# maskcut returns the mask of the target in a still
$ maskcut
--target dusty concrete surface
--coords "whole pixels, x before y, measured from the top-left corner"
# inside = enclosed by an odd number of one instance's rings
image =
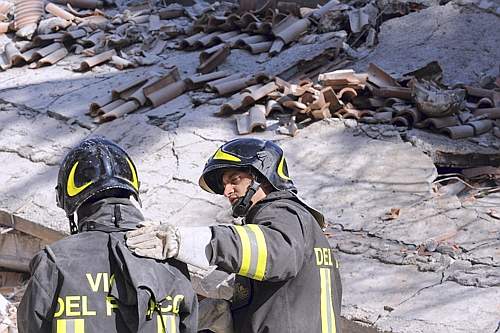
[[[276,134],[272,123],[267,131],[251,136],[276,140],[286,152],[290,170],[302,197],[325,213],[330,225],[326,232],[340,260],[344,288],[343,313],[350,332],[498,332],[500,323],[500,220],[488,213],[500,205],[500,196],[494,193],[478,200],[464,201],[456,196],[439,196],[432,190],[436,174],[436,143],[428,133],[417,135],[411,131],[406,135],[417,139],[404,142],[393,128],[382,129],[376,137],[349,121],[326,120],[301,129],[296,137],[292,138]],[[2,164],[0,179],[4,185],[0,195],[0,209],[56,230],[67,231],[67,222],[63,212],[55,206],[55,188],[59,161],[69,149],[83,138],[98,135],[114,140],[128,150],[138,167],[144,212],[147,218],[186,225],[230,222],[229,205],[223,198],[206,193],[198,187],[197,181],[206,159],[224,142],[237,136],[234,119],[213,116],[224,100],[202,92],[187,93],[157,108],[142,111],[102,125],[95,125],[85,113],[90,101],[108,92],[113,85],[144,71],[155,72],[165,70],[161,65],[119,72],[105,65],[85,74],[70,72],[64,64],[33,70],[16,68],[0,73],[0,160]],[[497,67],[500,56],[500,36],[491,32],[500,22],[500,17],[484,11],[449,3],[388,21],[382,25],[379,44],[370,55],[355,65],[363,71],[369,62],[375,62],[389,72],[400,74],[439,59],[448,81],[476,82],[481,72]],[[248,73],[263,69],[274,75],[286,69],[287,63],[325,49],[329,45],[298,45],[280,56],[263,62],[243,51],[233,52],[221,69],[239,70]],[[198,63],[198,52],[166,51],[164,64],[176,64],[184,76],[194,73],[193,63]],[[490,147],[484,154],[498,159],[498,150]],[[398,215],[388,218],[391,209],[398,209]],[[471,150],[478,147],[476,143],[468,141]]]
[[[462,6],[452,1],[444,6],[435,6],[398,18],[387,21],[380,26],[379,44],[374,51],[361,61],[356,64],[357,68],[364,69],[371,62],[375,63],[392,74],[398,76],[416,69],[434,60],[439,61],[444,71],[444,82],[454,84],[458,82],[467,83],[477,82],[483,74],[498,70],[500,36],[497,31],[499,17],[492,13],[486,12],[474,6]]]

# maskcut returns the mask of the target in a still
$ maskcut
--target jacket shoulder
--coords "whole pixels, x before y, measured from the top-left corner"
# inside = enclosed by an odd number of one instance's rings
[[[288,198],[279,198],[274,200],[263,203],[256,213],[256,215],[262,212],[270,210],[286,210],[299,216],[303,218],[306,216],[310,216],[312,219],[312,216],[307,209],[303,205],[296,201],[292,199]]]

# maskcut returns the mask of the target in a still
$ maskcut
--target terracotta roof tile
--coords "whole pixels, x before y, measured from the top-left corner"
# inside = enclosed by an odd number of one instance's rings
[[[164,8],[160,9],[158,12],[159,15],[162,20],[171,19],[183,16],[185,13],[184,7],[182,5],[175,3],[174,3]]]
[[[236,120],[237,124],[237,129],[239,134],[248,134],[256,130],[260,130],[261,131],[266,129],[266,118],[265,113],[266,113],[264,105],[255,105],[249,109],[249,111],[242,115],[237,116]]]
[[[279,31],[274,33],[276,37],[280,38],[285,44],[285,45],[297,39],[301,35],[308,30],[311,23],[310,19],[300,19],[283,29]]]
[[[495,107],[497,108],[483,108],[475,110],[473,113],[474,116],[486,115],[489,119],[500,119],[500,107]]]
[[[109,112],[115,109],[124,104],[125,104],[126,101],[123,99],[118,99],[101,107],[95,112],[95,116],[101,115]]]
[[[15,0],[15,15],[14,13],[15,20],[15,25],[16,31],[32,24],[36,24],[44,13],[43,5],[43,1],[39,0]]]
[[[214,91],[216,91],[220,95],[225,95],[233,93],[242,89],[246,87],[250,84],[252,77],[251,75],[243,76],[239,74],[235,74],[232,79],[221,81],[217,83],[210,83],[210,85]]]
[[[481,120],[468,122],[467,125],[471,125],[474,129],[474,135],[480,135],[490,131],[491,130],[493,126],[493,122],[491,120],[487,119],[485,120]]]
[[[0,1],[0,14],[7,14],[10,10],[12,6],[12,5],[13,4],[8,1]]]
[[[225,59],[229,56],[230,52],[230,48],[226,45],[225,45],[221,48],[220,48],[209,57],[201,63],[200,64],[198,68],[198,72],[205,74],[210,72],[216,69],[219,65],[223,63]]]
[[[48,55],[37,61],[35,66],[35,63],[30,64],[29,68],[38,68],[43,66],[52,65],[58,62],[64,58],[68,53],[67,49],[63,46],[62,46],[56,50]]]
[[[141,76],[133,78],[126,80],[127,81],[121,83],[119,86],[115,87],[111,90],[111,95],[113,99],[121,98],[126,91],[133,89],[135,90],[139,86],[143,84],[148,79],[143,75],[139,75]]]
[[[474,136],[474,127],[470,125],[460,125],[458,126],[446,127],[441,130],[441,133],[447,134],[450,138],[454,139],[458,139],[472,137]]]
[[[131,100],[126,102],[122,104],[110,111],[102,114],[96,119],[96,122],[101,123],[113,120],[117,118],[121,117],[126,114],[130,113],[138,109],[141,106],[135,100]]]
[[[393,78],[379,67],[372,63],[370,63],[367,70],[368,77],[368,81],[373,84],[380,88],[387,87],[392,87],[396,86],[397,87],[401,85]]]
[[[7,43],[5,47],[4,53],[0,55],[0,67],[3,71],[11,67],[13,63],[13,59],[21,55],[20,51],[18,50],[14,44],[15,43]]]
[[[92,117],[96,117],[99,113],[99,109],[104,106],[113,102],[113,99],[111,95],[106,95],[91,103],[89,107],[89,111],[88,114]]]
[[[104,52],[89,58],[81,62],[79,67],[74,70],[78,71],[85,71],[89,70],[93,67],[111,60],[113,56],[117,55],[115,49],[107,51]]]
[[[186,91],[187,87],[186,82],[182,81],[177,81],[166,86],[160,89],[150,93],[146,95],[148,99],[154,107],[156,107],[169,101],[182,94]]]
[[[266,114],[265,112],[266,117],[271,115],[273,112],[283,113],[284,110],[281,104],[278,102],[274,100],[271,99],[267,101],[266,108]]]
[[[446,127],[450,127],[458,125],[460,125],[460,123],[459,119],[455,116],[447,116],[449,117],[435,118],[428,118],[420,122],[415,124],[415,127],[420,128],[424,128],[441,129]],[[460,132],[463,129],[459,129]]]
[[[48,3],[45,7],[45,10],[55,16],[63,19],[68,21],[72,21],[76,19],[75,15],[71,13],[52,3]]]
[[[226,78],[230,75],[230,71],[217,71],[219,72],[214,72],[207,74],[198,75],[194,75],[188,78],[184,79],[187,85],[187,89],[191,90],[198,89],[206,85],[207,83],[215,81]]]

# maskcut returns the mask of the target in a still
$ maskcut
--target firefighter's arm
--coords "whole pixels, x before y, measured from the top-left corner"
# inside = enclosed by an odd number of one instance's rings
[[[231,272],[257,280],[264,281],[283,281],[295,277],[302,265],[304,258],[304,234],[298,216],[293,210],[285,205],[275,205],[262,209],[252,223],[241,226],[212,226],[213,237],[211,242],[213,251],[211,263],[226,271]]]
[[[18,308],[17,317],[18,329],[19,333],[30,332],[51,332],[51,324],[57,300],[56,296],[58,281],[58,271],[56,265],[48,259],[43,251],[34,257],[30,263],[31,276],[25,293]]]

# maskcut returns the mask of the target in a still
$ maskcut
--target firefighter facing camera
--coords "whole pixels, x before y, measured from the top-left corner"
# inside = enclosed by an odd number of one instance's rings
[[[18,328],[20,333],[37,333],[134,332],[186,332],[193,333],[197,331],[197,300],[190,284],[186,265],[176,260],[160,262],[135,256],[125,247],[125,232],[135,230],[144,220],[141,212],[132,202],[130,197],[134,197],[139,203],[139,181],[135,166],[126,152],[116,144],[101,138],[86,139],[67,154],[60,167],[57,185],[57,205],[65,211],[69,220],[71,235],[48,246],[34,257],[30,264],[32,276],[18,310]]]
[[[165,225],[149,226],[127,233],[127,246],[138,255],[161,259],[172,257],[189,264],[203,268],[215,265],[219,270],[236,274],[233,297],[230,304],[235,332],[284,332],[297,333],[310,332],[327,333],[340,332],[341,283],[337,264],[327,239],[322,232],[325,222],[322,214],[308,205],[297,196],[297,190],[288,172],[283,150],[273,142],[247,138],[233,140],[221,146],[207,162],[199,180],[200,187],[206,191],[224,196],[230,201],[233,217],[243,217],[243,225],[219,225],[203,227],[188,227]]]

